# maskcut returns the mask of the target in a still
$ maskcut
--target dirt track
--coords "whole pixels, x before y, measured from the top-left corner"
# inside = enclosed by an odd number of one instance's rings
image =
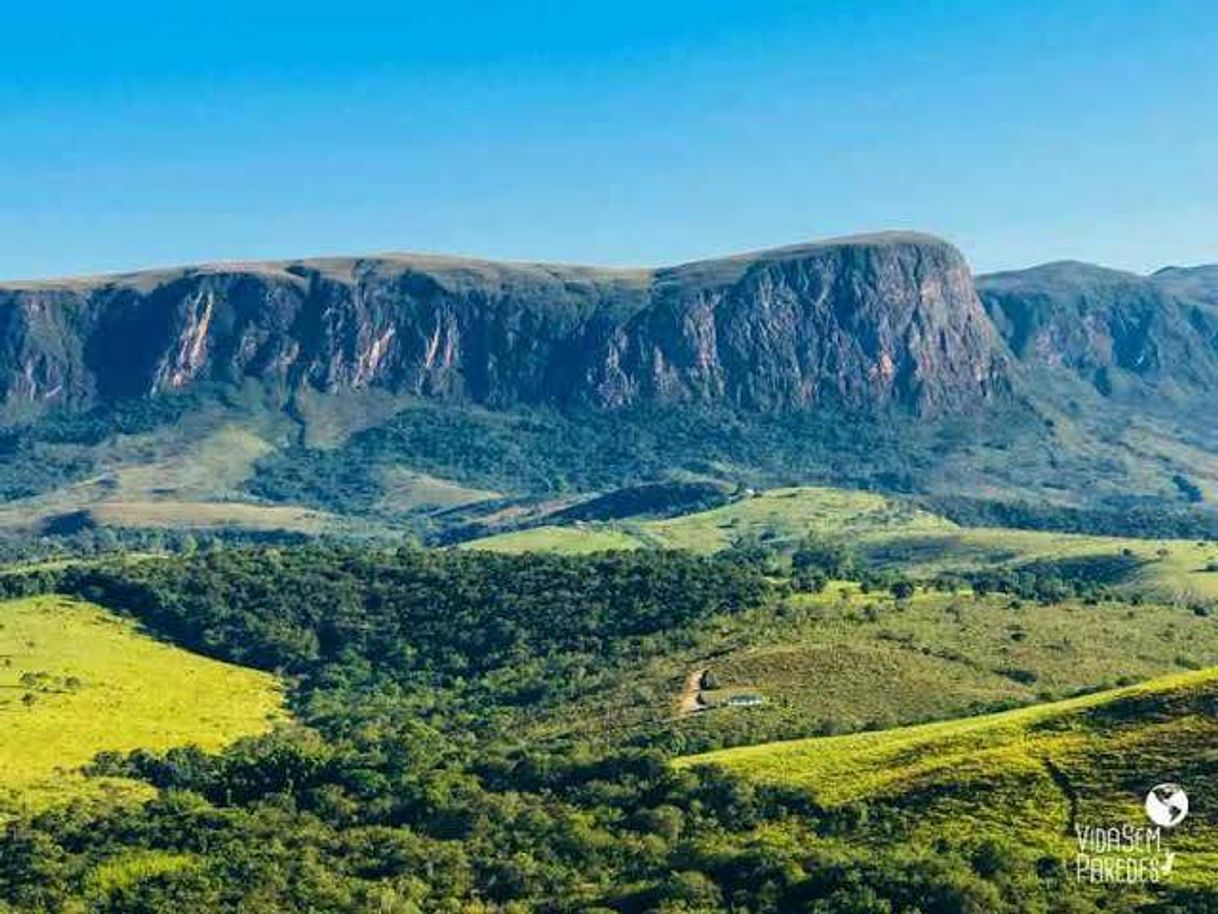
[[[686,678],[684,687],[680,697],[678,711],[679,715],[685,715],[703,712],[706,708],[701,696],[703,678],[707,671],[703,669],[699,669],[690,673]]]

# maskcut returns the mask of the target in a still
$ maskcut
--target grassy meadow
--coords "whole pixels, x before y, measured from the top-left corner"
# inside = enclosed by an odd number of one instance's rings
[[[107,789],[123,791],[128,787],[84,778],[76,771],[102,750],[162,749],[191,743],[213,750],[237,738],[267,731],[275,720],[284,718],[281,689],[272,676],[191,654],[141,634],[133,624],[92,605],[59,597],[40,597],[0,603],[0,807],[39,807],[62,799]]]
[[[334,527],[335,519],[322,512],[288,505],[260,505],[237,502],[196,502],[169,500],[151,501],[120,501],[99,503],[88,512],[98,524],[115,527],[158,528],[186,530],[235,529],[250,531],[293,531],[316,535]]]
[[[1169,603],[1086,602],[1074,599],[1048,605],[1000,594],[984,596],[921,590],[905,601],[884,592],[863,593],[855,583],[833,582],[820,594],[797,594],[746,612],[716,616],[689,630],[682,648],[642,660],[624,674],[593,688],[575,707],[540,716],[539,733],[570,731],[586,734],[663,730],[674,748],[743,744],[783,738],[887,728],[1057,700],[1175,673],[1218,665],[1218,629],[1213,620]],[[700,695],[708,710],[684,715],[678,709],[688,676],[697,670],[707,675]],[[761,696],[760,707],[728,707],[728,698],[741,693]]]
[[[570,526],[546,525],[506,533],[462,544],[460,548],[470,548],[488,551],[516,554],[537,551],[550,551],[572,555],[588,554],[599,551],[641,548],[645,544],[627,531],[605,524]]]
[[[1045,560],[1056,561],[1129,553],[1143,563],[1129,587],[1153,592],[1161,599],[1180,601],[1218,599],[1218,572],[1206,569],[1218,566],[1218,543],[1097,536],[1002,528],[964,527],[905,502],[870,493],[815,487],[768,490],[716,509],[664,520],[615,522],[581,527],[544,527],[490,537],[467,544],[471,547],[513,552],[552,550],[576,554],[598,549],[649,546],[686,549],[704,553],[719,551],[746,534],[779,545],[792,544],[808,534],[846,543],[870,561],[921,576]]]
[[[118,434],[91,448],[79,447],[77,457],[95,462],[95,471],[87,477],[43,493],[6,502],[0,510],[0,528],[27,529],[64,514],[83,510],[94,524],[115,527],[198,529],[234,528],[258,531],[281,530],[316,533],[336,527],[337,520],[324,512],[287,505],[259,504],[243,491],[257,461],[273,449],[268,440],[276,433],[275,427],[241,427],[208,412],[188,415],[180,425],[132,435]]]
[[[717,765],[756,781],[807,791],[819,806],[830,809],[865,803],[875,824],[869,839],[878,844],[905,842],[930,846],[946,835],[980,844],[988,835],[1013,840],[1070,867],[1078,849],[1075,826],[1149,825],[1141,807],[1147,790],[1162,782],[1182,783],[1193,798],[1192,815],[1163,837],[1164,851],[1177,853],[1169,879],[1174,885],[1213,888],[1218,857],[1218,824],[1207,802],[1218,785],[1218,763],[1213,750],[1218,734],[1214,709],[1218,696],[1218,670],[1172,674],[1137,685],[999,713],[890,730],[749,746],[681,758],[678,766]]]

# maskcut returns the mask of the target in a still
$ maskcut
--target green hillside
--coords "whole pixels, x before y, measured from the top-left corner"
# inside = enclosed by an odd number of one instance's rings
[[[607,525],[592,525],[566,526],[548,525],[510,532],[463,544],[461,548],[516,554],[540,551],[572,555],[586,554],[604,550],[618,550],[639,548],[645,544],[630,532]]]
[[[0,603],[0,806],[37,807],[61,799],[105,789],[129,790],[131,786],[86,779],[75,772],[103,750],[162,749],[191,743],[213,751],[242,736],[266,732],[272,721],[283,717],[281,690],[272,676],[191,654],[141,634],[131,623],[87,603],[51,596]]]
[[[178,749],[106,755],[97,768],[156,790],[146,804],[87,803],[18,819],[0,841],[0,901],[19,911],[425,911],[808,912],[812,914],[1096,914],[1204,911],[1218,845],[1206,799],[1214,785],[1218,649],[1212,619],[1179,605],[1129,602],[1101,594],[1041,603],[1009,593],[917,589],[860,570],[860,580],[794,594],[786,577],[736,549],[709,556],[647,548],[575,557],[317,545],[203,550],[188,555],[33,566],[0,578],[8,593],[72,593],[121,610],[172,643],[234,663],[283,672],[297,726],[207,752]],[[1192,816],[1162,842],[1177,870],[1158,890],[1077,881],[1070,828],[1138,824],[1138,804],[1151,785],[1183,783],[1195,799]],[[1168,673],[1167,679],[1086,696],[1079,691]],[[860,729],[851,735],[762,745],[776,737]],[[693,757],[694,749],[748,744],[754,747]],[[756,695],[762,703],[736,707],[720,699]],[[688,707],[690,686],[706,700],[707,711]],[[965,717],[1013,701],[1021,710]]]
[[[863,592],[857,584],[833,581],[821,594],[795,594],[746,611],[717,615],[687,629],[679,647],[639,662],[575,703],[543,714],[536,736],[558,733],[645,732],[680,751],[820,734],[843,733],[958,717],[1019,705],[1030,705],[1218,664],[1218,628],[1210,618],[1171,604],[1067,599],[1045,603],[999,594],[921,590],[899,601],[888,590]],[[690,675],[702,673],[697,694],[704,712],[683,707]],[[757,695],[763,703],[743,709],[731,706],[731,697]]]
[[[601,548],[649,545],[711,553],[745,537],[757,537],[777,547],[789,546],[809,533],[846,544],[869,561],[920,576],[1019,565],[1035,561],[1066,561],[1126,554],[1142,563],[1128,585],[1133,589],[1152,591],[1162,598],[1184,601],[1218,599],[1218,569],[1218,543],[1208,541],[1100,536],[992,527],[965,527],[902,500],[871,493],[819,487],[800,487],[765,491],[712,510],[664,520],[608,523],[581,527],[550,527],[498,535],[468,543],[468,547],[522,552],[536,549],[575,553]]]
[[[1218,732],[1214,709],[1218,694],[1218,670],[1210,669],[1158,678],[1147,683],[1001,713],[883,731],[744,747],[681,758],[678,767],[715,765],[756,782],[805,790],[819,806],[829,809],[866,804],[874,821],[865,839],[876,844],[933,845],[941,840],[979,845],[990,838],[1012,841],[1073,868],[1079,849],[1076,828],[1150,825],[1141,809],[1146,792],[1157,783],[1178,781],[1195,798],[1192,816],[1162,838],[1162,853],[1175,852],[1172,886],[1214,887],[1218,860],[1218,828],[1207,803],[1218,783],[1218,760],[1213,749]]]

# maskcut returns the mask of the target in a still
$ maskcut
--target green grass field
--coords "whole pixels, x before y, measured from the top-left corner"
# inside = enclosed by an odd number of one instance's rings
[[[503,534],[462,544],[461,547],[516,554],[535,551],[550,551],[574,555],[585,554],[602,551],[640,548],[644,544],[626,531],[604,524],[569,526],[547,525]]]
[[[194,502],[168,500],[102,502],[89,509],[89,514],[101,525],[116,527],[155,528],[195,530],[220,529],[238,529],[252,531],[292,531],[315,534],[340,527],[338,519],[319,511],[288,505],[263,505],[235,502]]]
[[[768,490],[710,511],[639,524],[642,534],[668,547],[708,552],[724,548],[745,532],[781,541],[797,539],[809,533],[862,541],[894,535],[936,535],[957,530],[956,525],[926,511],[870,493],[817,487]]]
[[[41,597],[0,603],[0,807],[40,807],[64,798],[87,795],[106,789],[127,792],[129,786],[85,778],[76,771],[102,750],[162,749],[191,743],[212,750],[242,736],[267,731],[275,720],[286,719],[280,686],[272,676],[194,655],[140,634],[132,624],[95,606],[58,597]]]
[[[825,733],[843,733],[959,717],[986,711],[1067,698],[1080,693],[1135,683],[1172,673],[1218,665],[1218,624],[1172,604],[1068,601],[1046,605],[1005,596],[919,591],[911,600],[897,601],[888,593],[862,594],[857,585],[834,582],[823,593],[798,595],[747,612],[715,616],[690,629],[683,649],[649,658],[593,689],[575,706],[542,718],[537,725],[545,735],[570,730],[586,735],[638,727],[666,729],[675,747],[733,745]],[[696,714],[677,713],[687,677],[694,671],[707,671],[710,683],[700,693],[709,710]],[[761,695],[764,704],[748,708],[725,707],[728,697],[742,693]]]
[[[1164,851],[1176,852],[1172,884],[1213,887],[1218,871],[1218,823],[1209,806],[1218,781],[1218,716],[1218,671],[1213,669],[1170,675],[1143,684],[995,714],[882,731],[750,746],[681,758],[678,766],[719,765],[755,781],[806,790],[825,809],[865,803],[875,824],[868,838],[877,844],[909,843],[930,846],[944,837],[978,843],[989,835],[1016,842],[1072,867],[1078,850],[1075,827],[1149,826],[1141,805],[1152,786],[1168,781],[1182,784],[1193,798],[1193,814],[1163,839]]]
[[[453,508],[501,497],[502,493],[462,486],[450,481],[414,471],[404,466],[390,466],[381,469],[379,473],[382,495],[377,505],[380,510],[395,513],[408,513],[419,511]]]
[[[809,534],[844,542],[876,564],[902,568],[915,575],[927,576],[946,571],[963,571],[1033,561],[1116,555],[1126,549],[1145,563],[1131,586],[1152,592],[1164,599],[1181,601],[1218,599],[1218,572],[1206,571],[1208,564],[1218,561],[1218,543],[1106,537],[999,528],[966,528],[902,502],[869,493],[814,487],[770,490],[716,509],[666,520],[623,522],[584,527],[548,527],[490,537],[470,543],[469,547],[510,551],[549,550],[583,554],[598,549],[652,546],[707,552],[719,551],[741,536],[754,535],[776,544],[790,544]]]
[[[258,531],[283,530],[314,534],[337,528],[342,521],[324,512],[291,505],[267,505],[252,500],[244,490],[257,460],[273,449],[268,440],[277,433],[271,420],[251,428],[239,427],[210,411],[185,416],[180,425],[133,435],[116,435],[90,449],[79,449],[79,457],[89,456],[98,463],[96,475],[37,495],[8,501],[0,511],[0,527],[24,529],[63,514],[85,510],[95,524],[114,527],[197,529],[234,528]]]

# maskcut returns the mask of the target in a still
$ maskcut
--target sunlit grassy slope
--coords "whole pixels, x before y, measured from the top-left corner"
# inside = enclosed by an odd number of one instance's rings
[[[73,772],[103,750],[159,749],[188,744],[214,749],[241,736],[264,731],[284,715],[281,690],[272,676],[194,655],[141,634],[131,624],[95,606],[58,597],[41,597],[0,604],[0,805],[36,806],[102,787]]]
[[[1218,544],[1178,540],[1147,540],[994,528],[966,528],[903,502],[875,494],[816,487],[771,490],[712,510],[664,520],[621,523],[582,528],[552,527],[486,538],[469,544],[473,547],[511,551],[548,550],[575,552],[649,545],[711,552],[723,548],[744,534],[754,534],[776,543],[791,542],[809,533],[846,542],[874,562],[903,568],[916,575],[981,568],[1045,559],[1057,560],[1090,556],[1113,556],[1126,549],[1145,562],[1134,584],[1169,598],[1218,598],[1218,573],[1205,569],[1218,559]]]
[[[224,421],[222,417],[207,412],[186,416],[179,426],[133,435],[116,434],[86,452],[97,465],[94,475],[36,495],[7,501],[0,510],[0,527],[27,528],[77,510],[85,512],[93,523],[106,526],[193,529],[228,528],[260,531],[277,530],[318,533],[337,528],[339,520],[325,512],[292,505],[263,504],[250,500],[244,489],[258,459],[272,450],[273,426],[245,428]]]
[[[403,513],[420,510],[453,508],[500,497],[500,493],[458,485],[452,481],[413,471],[403,466],[395,465],[384,468],[380,474],[382,495],[377,505],[383,510],[395,511]]]
[[[503,534],[471,542],[462,547],[509,553],[521,553],[535,551],[551,551],[574,555],[606,550],[634,549],[644,545],[642,541],[625,531],[606,525],[576,526],[562,526],[548,525]]]
[[[669,728],[677,746],[727,745],[916,723],[1065,698],[1080,693],[1135,683],[1175,672],[1218,665],[1218,625],[1185,607],[1149,602],[1133,605],[1116,600],[1091,603],[1075,599],[1047,605],[1008,596],[922,591],[900,602],[886,592],[862,593],[857,585],[834,581],[822,594],[800,594],[749,611],[719,615],[690,630],[681,649],[642,661],[629,676],[591,691],[572,714],[569,709],[542,724],[547,730],[615,728],[642,726]],[[678,702],[689,674],[704,670],[710,681],[701,696],[713,709],[703,714],[677,715]],[[721,707],[727,697],[744,692],[761,696],[764,704],[746,709]]]
[[[1195,668],[1218,664],[1218,628],[1211,620],[1165,605],[1088,604],[1074,600],[1048,605],[1001,596],[981,597],[928,592],[899,603],[886,594],[863,594],[845,584],[820,595],[794,597],[783,611],[763,620],[759,611],[731,623],[736,633],[705,663],[720,688],[758,692],[771,700],[763,715],[816,716],[845,730],[960,714],[998,702],[1030,703],[1075,692],[1148,679],[1184,667]]]
[[[88,510],[91,515],[99,524],[117,527],[162,528],[201,530],[216,528],[261,531],[277,530],[316,534],[335,527],[333,518],[321,512],[289,505],[259,505],[236,502],[190,502],[167,500],[150,501],[102,502]]]
[[[1183,884],[1213,884],[1218,863],[1218,822],[1210,808],[1218,781],[1218,671],[1210,669],[1164,677],[1139,685],[991,715],[875,732],[756,745],[681,758],[678,766],[716,764],[757,781],[806,790],[824,808],[866,802],[878,826],[873,839],[884,844],[895,840],[928,843],[946,836],[978,841],[988,835],[1017,841],[1063,861],[1072,861],[1077,850],[1075,826],[1149,825],[1141,807],[1148,789],[1167,780],[1183,784],[1193,799],[1193,814],[1165,838],[1165,847],[1179,854],[1171,881]]]

